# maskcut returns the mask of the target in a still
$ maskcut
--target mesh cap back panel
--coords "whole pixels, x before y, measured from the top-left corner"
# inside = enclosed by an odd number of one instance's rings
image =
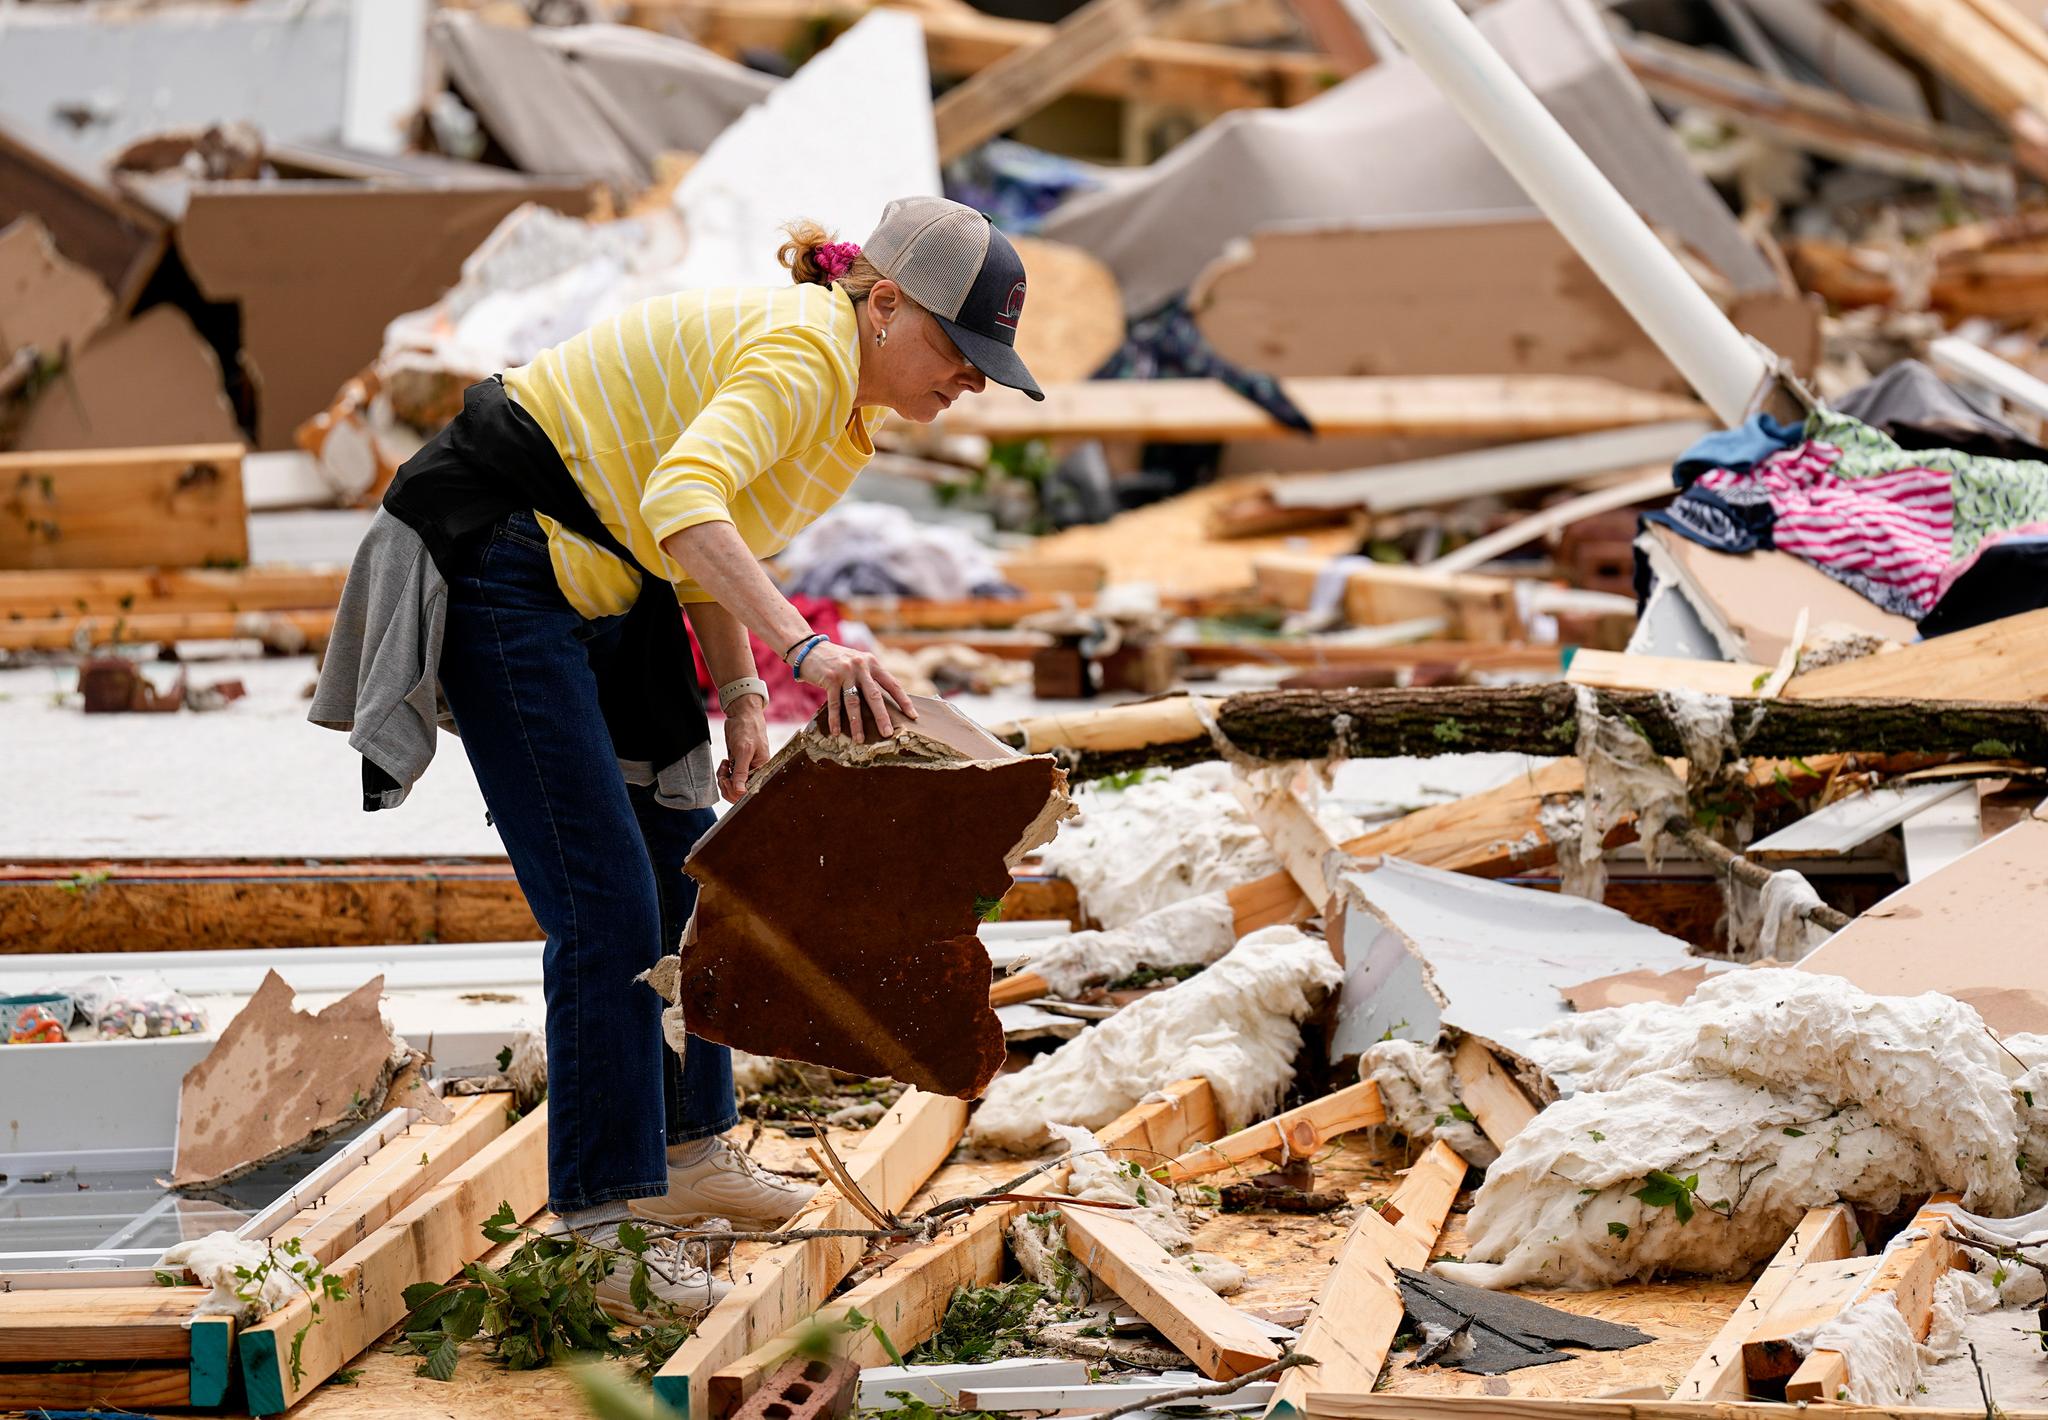
[[[916,197],[891,201],[863,252],[877,269],[898,283],[919,305],[950,320],[957,317],[987,253],[990,225],[980,213],[941,197]]]

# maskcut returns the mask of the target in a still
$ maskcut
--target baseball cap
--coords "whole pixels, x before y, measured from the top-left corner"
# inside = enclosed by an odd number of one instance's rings
[[[869,262],[936,318],[966,358],[986,377],[1042,401],[1043,393],[1014,348],[1026,292],[1025,269],[1014,247],[983,213],[941,197],[919,196],[895,199],[886,206],[876,230],[861,249]]]

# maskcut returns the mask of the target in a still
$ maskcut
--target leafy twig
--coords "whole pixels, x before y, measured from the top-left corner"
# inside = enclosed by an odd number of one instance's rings
[[[1122,1416],[1180,1401],[1225,1395],[1300,1366],[1317,1364],[1314,1359],[1299,1352],[1291,1352],[1277,1360],[1228,1380],[1190,1386],[1167,1392],[1157,1392],[1114,1408],[1094,1413],[1088,1420],[1115,1420]]]

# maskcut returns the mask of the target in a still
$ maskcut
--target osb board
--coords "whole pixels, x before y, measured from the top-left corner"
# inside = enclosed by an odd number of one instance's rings
[[[1301,532],[1236,539],[1213,539],[1206,523],[1212,508],[1257,493],[1267,480],[1262,477],[1248,476],[1217,481],[1189,492],[1116,515],[1105,523],[1072,528],[1039,539],[1024,555],[1024,560],[1091,560],[1104,565],[1109,583],[1150,582],[1164,595],[1211,595],[1253,586],[1253,561],[1277,553],[1304,553],[1327,558],[1356,550],[1358,539],[1347,527],[1338,526]]]
[[[1122,295],[1113,274],[1097,257],[1075,246],[1022,236],[1014,242],[1029,284],[1030,318],[1019,325],[1016,350],[1041,384],[1088,379],[1119,349],[1125,336]]]

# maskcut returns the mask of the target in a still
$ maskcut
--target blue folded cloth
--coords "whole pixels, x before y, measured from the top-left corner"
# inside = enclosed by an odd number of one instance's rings
[[[1686,488],[1703,473],[1715,468],[1745,471],[1772,454],[1800,442],[1804,436],[1804,423],[1782,424],[1767,413],[1759,413],[1735,428],[1716,431],[1703,436],[1688,447],[1673,465],[1674,481],[1679,488]]]

